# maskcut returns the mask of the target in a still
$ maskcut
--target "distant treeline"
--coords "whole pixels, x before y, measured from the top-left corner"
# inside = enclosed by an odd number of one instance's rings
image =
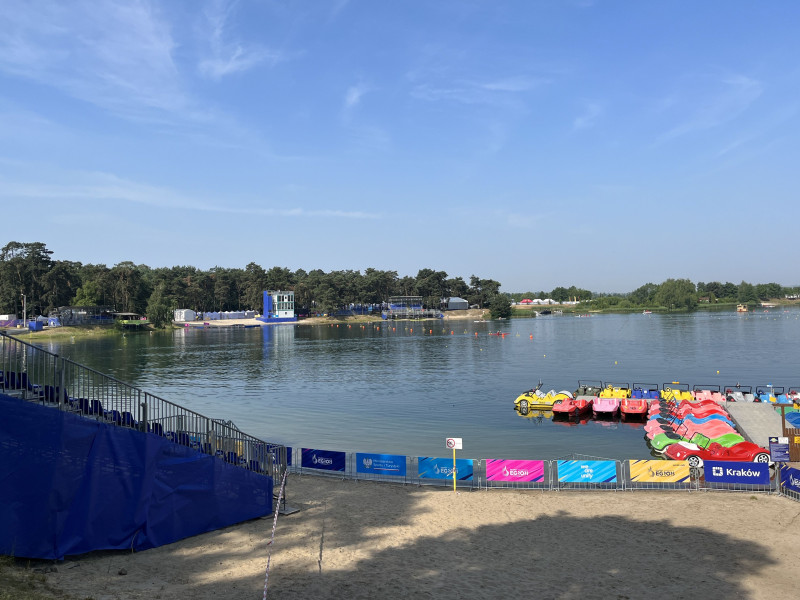
[[[145,314],[155,323],[169,322],[174,308],[190,308],[196,311],[262,310],[263,290],[294,290],[297,309],[328,313],[353,304],[380,304],[392,296],[421,296],[426,307],[438,308],[442,297],[461,297],[480,307],[505,306],[511,300],[547,298],[560,302],[576,299],[582,303],[590,302],[593,308],[655,307],[692,309],[700,302],[734,301],[751,302],[797,294],[800,289],[783,287],[778,284],[693,283],[687,279],[668,280],[660,284],[649,283],[628,294],[599,295],[583,289],[558,287],[551,291],[499,294],[500,282],[472,275],[468,283],[460,277],[449,277],[446,272],[423,268],[414,276],[399,276],[397,272],[369,268],[363,272],[350,270],[325,272],[318,269],[310,271],[273,267],[266,270],[252,261],[244,269],[215,267],[205,271],[189,266],[151,268],[126,261],[112,266],[55,260],[44,243],[9,242],[0,251],[0,313],[22,313],[22,297],[25,296],[28,315],[46,314],[60,306],[109,306],[118,311]]]
[[[325,272],[317,269],[307,272],[301,269],[294,271],[278,266],[266,270],[252,261],[244,269],[215,267],[205,271],[189,266],[153,268],[124,261],[113,266],[54,260],[51,251],[41,242],[28,243],[10,242],[0,250],[0,313],[22,313],[22,294],[26,297],[28,315],[46,314],[60,306],[111,306],[117,311],[144,314],[155,323],[169,321],[173,308],[189,308],[199,312],[252,310],[262,312],[263,290],[294,290],[296,307],[300,310],[329,313],[354,304],[380,304],[392,296],[421,296],[426,307],[439,308],[441,298],[456,296],[482,307],[489,306],[498,293],[501,283],[472,275],[468,284],[460,277],[450,278],[446,272],[426,268],[418,271],[416,277],[398,275],[397,271],[387,271],[369,268],[363,272],[350,270]]]
[[[668,279],[660,284],[648,283],[629,293],[607,294],[596,294],[573,287],[568,288],[558,287],[550,292],[541,291],[511,294],[511,300],[518,301],[527,298],[532,299],[537,298],[541,299],[550,298],[558,302],[577,300],[582,304],[590,302],[593,309],[621,308],[634,308],[695,309],[699,304],[734,303],[755,303],[772,299],[796,297],[800,294],[800,287],[784,287],[777,283],[753,284],[743,281],[739,284],[715,282],[699,282],[695,284],[687,279]]]

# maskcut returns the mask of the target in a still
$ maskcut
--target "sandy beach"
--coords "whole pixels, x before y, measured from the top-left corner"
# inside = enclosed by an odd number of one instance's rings
[[[311,325],[353,323],[380,323],[384,322],[378,314],[373,316],[329,317],[309,317],[298,320],[294,324],[303,325]],[[269,324],[255,318],[248,319],[227,319],[206,321],[182,322],[173,322],[176,327],[225,327],[240,326],[261,327]],[[448,321],[457,320],[484,320],[490,318],[490,311],[486,309],[468,309],[470,310],[449,311],[443,313],[443,320]]]
[[[268,597],[286,599],[331,598],[670,598],[787,598],[793,595],[800,524],[800,504],[782,497],[759,494],[712,492],[553,492],[502,490],[464,491],[292,475],[288,484],[288,506],[301,509],[293,515],[280,515],[272,551]],[[273,520],[270,516],[139,553],[105,552],[69,559],[46,575],[51,586],[82,599],[261,599]]]

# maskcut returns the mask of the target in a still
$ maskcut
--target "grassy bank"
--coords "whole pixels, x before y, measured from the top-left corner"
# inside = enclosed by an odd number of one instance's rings
[[[31,342],[53,339],[78,338],[98,338],[111,335],[121,335],[126,332],[111,326],[67,326],[63,327],[50,328],[35,332],[25,329],[5,329],[4,331],[10,335],[24,339]]]

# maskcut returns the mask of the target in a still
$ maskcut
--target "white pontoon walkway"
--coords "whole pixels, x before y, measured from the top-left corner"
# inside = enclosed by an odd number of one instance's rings
[[[775,409],[775,405],[767,403],[733,402],[727,402],[725,407],[733,418],[743,436],[747,439],[763,447],[769,448],[769,437],[782,436],[782,420],[780,415]]]

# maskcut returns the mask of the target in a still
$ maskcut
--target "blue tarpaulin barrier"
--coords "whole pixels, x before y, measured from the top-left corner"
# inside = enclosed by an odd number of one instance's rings
[[[0,554],[31,558],[56,559],[97,550],[122,549],[143,550],[272,513],[273,479],[233,465],[189,447],[179,445],[157,435],[117,426],[0,394],[0,550]]]

